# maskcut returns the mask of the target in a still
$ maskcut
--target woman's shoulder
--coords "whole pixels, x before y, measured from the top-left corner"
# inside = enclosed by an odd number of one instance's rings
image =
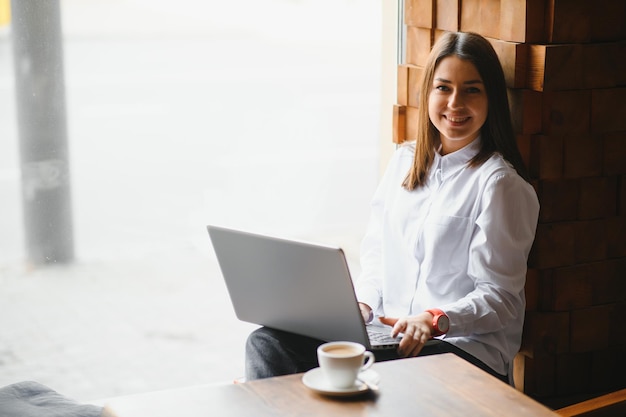
[[[390,167],[394,167],[404,169],[408,169],[414,158],[415,152],[415,142],[405,142],[397,146],[397,147],[392,154],[388,165]]]
[[[514,176],[518,177],[523,180],[517,173],[517,172],[511,163],[506,160],[500,153],[496,152],[481,165],[480,169],[482,174],[486,176],[490,176],[494,175],[501,176]]]
[[[408,141],[400,144],[397,148],[394,153],[395,158],[406,158],[408,157],[413,158],[415,154],[416,145],[416,141]]]
[[[381,183],[397,182],[402,183],[408,172],[413,162],[415,151],[415,142],[406,142],[397,146],[397,147],[393,152],[386,165],[385,172],[381,181]]]
[[[517,173],[514,167],[505,159],[499,154],[493,154],[479,169],[481,170],[480,179],[481,184],[484,184],[482,199],[491,200],[496,196],[500,196],[503,207],[507,205],[514,206],[526,207],[528,215],[531,217],[537,215],[539,208],[539,203],[537,194],[533,186]]]
[[[523,178],[519,175],[513,165],[509,162],[499,153],[494,153],[490,158],[481,165],[479,169],[480,173],[481,181],[484,181],[485,183],[496,182],[506,183],[510,185],[516,184],[522,187],[532,188],[532,186]]]

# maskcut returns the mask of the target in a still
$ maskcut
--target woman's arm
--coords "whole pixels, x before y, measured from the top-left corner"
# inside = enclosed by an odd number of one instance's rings
[[[406,174],[402,160],[407,158],[408,153],[401,146],[393,155],[372,199],[370,206],[370,215],[366,232],[362,241],[360,255],[361,273],[355,284],[357,299],[375,312],[379,310],[382,302],[383,270],[382,260],[383,216],[388,196],[394,187],[401,188],[402,176]]]
[[[526,276],[528,255],[534,240],[539,210],[539,204],[534,189],[517,175],[507,174],[495,174],[490,180],[481,198],[480,211],[475,223],[475,229],[470,246],[468,274],[474,281],[475,289],[466,296],[455,302],[439,307],[449,315],[451,325],[448,335],[457,336],[494,332],[504,328],[509,322],[523,314],[525,309],[524,288]]]

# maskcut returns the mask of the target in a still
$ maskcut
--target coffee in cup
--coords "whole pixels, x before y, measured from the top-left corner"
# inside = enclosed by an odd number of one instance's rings
[[[359,343],[343,341],[325,343],[318,347],[317,352],[319,365],[326,379],[331,386],[337,389],[346,389],[354,386],[359,373],[369,368],[375,362],[375,358],[372,352],[366,351],[365,347]]]

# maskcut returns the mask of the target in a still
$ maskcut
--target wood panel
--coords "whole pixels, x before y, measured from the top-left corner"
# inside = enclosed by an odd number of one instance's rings
[[[406,51],[406,63],[417,66],[424,66],[431,50],[433,37],[433,30],[428,28],[415,27],[411,26],[407,26]]]
[[[590,16],[592,8],[596,6],[591,2],[587,0],[551,0],[547,2],[546,15],[546,41],[550,43],[582,43],[590,41],[591,26]]]
[[[626,117],[622,116],[626,114],[626,86],[621,88],[599,89],[592,90],[591,103],[592,101],[591,126],[593,132],[621,132],[626,131]]]
[[[556,179],[551,180],[541,180],[539,183],[539,190],[538,195],[541,202],[540,217],[540,222],[572,221],[578,219],[578,205],[580,197],[580,186],[578,180]]]
[[[613,132],[603,135],[603,171],[604,175],[626,174],[626,131],[621,131],[619,132]],[[621,210],[625,210],[624,204],[620,204]]]
[[[475,32],[480,33],[481,26],[481,13],[480,15],[481,0],[461,0],[460,23],[460,30],[467,32]]]
[[[602,137],[599,135],[583,134],[569,134],[565,136],[564,142],[563,175],[567,178],[577,178],[596,177],[602,175]]]
[[[532,90],[524,89],[509,89],[508,94],[509,104],[511,112],[511,116],[515,133],[526,135],[538,134],[542,132],[542,97],[541,93]]]
[[[496,39],[490,39],[495,51],[497,53],[505,75],[506,86],[514,89],[519,88],[523,88],[527,85],[529,49],[527,44],[503,41]]]
[[[420,107],[419,106],[419,99],[421,80],[422,82],[423,69],[422,67],[414,66],[408,66],[408,83],[407,87],[408,101],[408,106],[416,108]]]
[[[572,44],[565,44],[561,45],[529,45],[529,56],[528,87],[538,91],[567,90],[581,88],[583,85],[583,49],[582,45]]]
[[[563,174],[563,136],[533,135],[531,138],[531,157],[529,167],[530,172],[533,177],[541,179],[552,179],[561,178]]]
[[[592,95],[590,90],[570,90],[568,91],[558,91],[544,92],[542,106],[542,130],[543,134],[558,135],[576,134],[581,135],[590,132],[591,119]],[[597,102],[602,99],[596,97]]]
[[[395,105],[393,109],[393,143],[400,144],[406,141],[406,110],[407,106]]]
[[[544,41],[544,20],[545,0],[501,0],[500,13],[500,39],[511,42],[534,43],[538,43]]]
[[[404,5],[405,6],[404,13],[404,20],[406,25],[415,27],[430,28],[434,28],[435,10],[435,0],[405,0]]]
[[[460,26],[460,21],[459,21],[461,5],[460,4],[460,0],[436,0],[436,22],[435,27],[440,30],[445,31],[458,31]]]
[[[408,75],[409,71],[408,69],[408,65],[399,65],[397,69],[397,104],[404,106],[408,105]]]
[[[580,198],[578,204],[578,218],[580,219],[611,218],[617,215],[618,176],[595,176],[580,179]]]

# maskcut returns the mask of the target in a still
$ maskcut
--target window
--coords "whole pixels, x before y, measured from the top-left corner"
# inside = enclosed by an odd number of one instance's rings
[[[5,288],[0,302],[10,318],[21,312],[28,318],[19,324],[4,322],[0,345],[6,346],[5,364],[17,363],[0,383],[13,383],[17,379],[36,379],[73,398],[84,399],[236,377],[241,373],[243,342],[249,328],[239,323],[231,312],[204,226],[209,223],[344,246],[354,261],[368,215],[368,204],[378,180],[380,89],[380,5],[375,1],[337,0],[247,0],[235,2],[188,0],[173,2],[149,0],[64,0],[60,2],[63,80],[49,80],[63,86],[66,124],[74,262],[49,268],[55,259],[34,269],[23,268],[30,255],[24,242],[27,228],[21,180],[20,146],[25,140],[18,122],[16,75],[14,63],[12,22],[0,28],[0,248],[0,277]],[[231,329],[229,352],[220,351],[208,330]],[[31,330],[33,325],[47,334],[36,346],[18,341]],[[99,380],[95,362],[118,374],[116,388],[105,375]],[[178,371],[168,370],[168,379],[154,378],[156,372],[177,361]],[[57,366],[38,355],[43,349],[56,350]],[[53,330],[62,322],[77,335]],[[43,35],[39,54],[52,47]],[[49,118],[58,115],[50,108]]]

